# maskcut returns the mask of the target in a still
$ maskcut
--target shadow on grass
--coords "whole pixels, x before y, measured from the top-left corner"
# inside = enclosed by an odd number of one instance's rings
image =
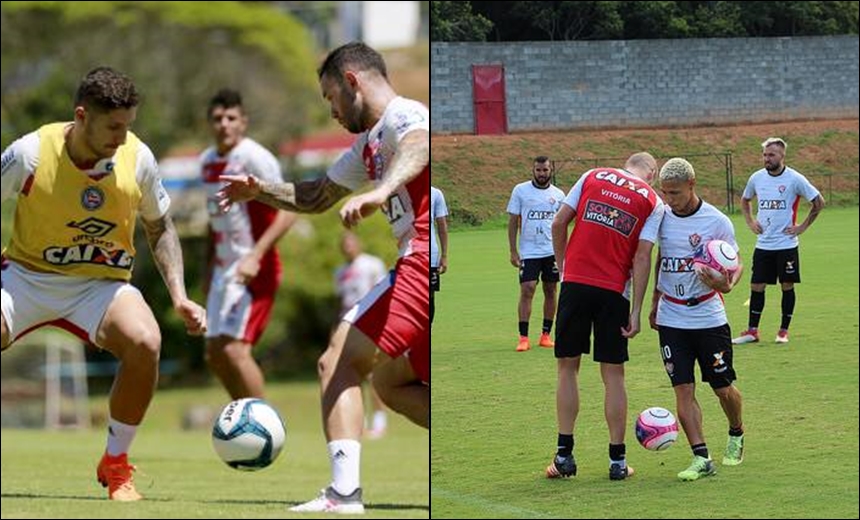
[[[82,501],[107,501],[103,496],[80,496],[28,493],[1,493],[0,498],[5,499],[71,500]],[[250,505],[267,505],[278,504],[289,507],[301,504],[302,502],[282,500],[250,500],[225,499],[221,500],[204,500],[192,501],[207,504]],[[375,503],[367,503],[364,508],[371,510],[387,511],[410,510],[420,510],[429,512],[429,505],[417,504]],[[187,502],[173,498],[154,498],[145,498],[145,502]]]

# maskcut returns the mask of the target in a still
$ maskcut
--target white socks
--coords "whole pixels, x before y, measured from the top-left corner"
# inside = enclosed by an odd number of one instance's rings
[[[332,441],[327,444],[332,470],[332,486],[336,491],[342,495],[351,495],[360,485],[360,460],[361,444],[354,440],[345,439]]]
[[[136,434],[137,426],[128,425],[117,421],[110,417],[107,444],[107,453],[111,456],[117,456],[128,452],[130,446]]]

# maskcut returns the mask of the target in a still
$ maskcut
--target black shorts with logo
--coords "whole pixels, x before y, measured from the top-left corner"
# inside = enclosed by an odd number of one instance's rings
[[[751,283],[756,283],[775,284],[778,278],[780,282],[787,282],[800,283],[800,275],[799,254],[798,247],[781,250],[765,250],[757,248],[754,251]]]
[[[673,386],[695,382],[694,367],[697,360],[700,367],[703,381],[708,382],[713,389],[725,388],[737,379],[732,363],[733,355],[730,326],[726,324],[718,327],[702,329],[681,329],[664,326],[659,327],[660,348],[664,366]]]
[[[628,360],[628,340],[621,335],[621,328],[628,326],[630,307],[629,301],[618,292],[583,284],[562,281],[556,323],[555,358],[574,357],[589,353],[592,327],[594,331],[594,352],[593,359],[598,362],[621,364]]]
[[[519,279],[520,283],[536,281],[540,275],[541,281],[545,283],[557,283],[560,279],[557,265],[555,261],[554,255],[546,257],[533,259],[520,260]]]
[[[430,267],[430,285],[431,291],[436,292],[440,292],[440,276],[438,267]]]

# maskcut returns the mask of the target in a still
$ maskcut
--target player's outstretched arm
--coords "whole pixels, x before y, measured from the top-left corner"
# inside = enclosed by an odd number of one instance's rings
[[[159,219],[151,220],[142,219],[145,232],[157,266],[168,289],[174,308],[186,324],[188,334],[199,335],[205,332],[206,324],[206,311],[199,305],[188,299],[184,279],[184,268],[182,252],[177,232],[169,215],[165,215]]]
[[[315,180],[296,183],[270,183],[264,182],[251,175],[222,175],[219,180],[229,183],[219,193],[219,205],[222,211],[227,211],[232,204],[254,199],[276,208],[284,210],[302,213],[321,213],[330,208],[340,200],[352,191],[334,182],[327,175]]]

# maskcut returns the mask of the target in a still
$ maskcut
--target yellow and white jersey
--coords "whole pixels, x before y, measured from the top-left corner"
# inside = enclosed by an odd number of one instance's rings
[[[13,233],[8,250],[3,253],[5,257],[32,270],[80,277],[122,280],[130,280],[135,254],[133,239],[137,214],[148,220],[157,220],[167,213],[170,201],[159,177],[155,159],[149,148],[130,132],[125,143],[112,158],[100,160],[90,171],[79,170],[72,162],[66,149],[65,134],[69,123],[56,123],[45,126],[10,145],[2,155],[2,201],[17,195],[17,205]]]

